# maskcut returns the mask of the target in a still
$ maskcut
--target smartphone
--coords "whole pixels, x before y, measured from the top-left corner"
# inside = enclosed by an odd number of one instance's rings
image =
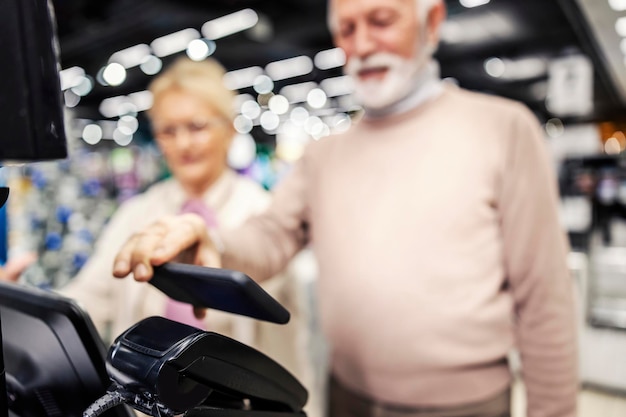
[[[204,307],[246,316],[279,324],[286,324],[290,319],[290,314],[284,307],[253,280],[248,276],[241,272],[225,269],[177,263],[167,263],[160,266],[154,267],[154,276],[149,282],[172,299],[190,304],[196,307]]]

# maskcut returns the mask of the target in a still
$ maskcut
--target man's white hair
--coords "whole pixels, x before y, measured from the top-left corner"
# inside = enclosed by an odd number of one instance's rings
[[[414,0],[418,19],[421,24],[425,23],[428,16],[429,11],[436,5],[443,2],[445,0]],[[328,0],[327,5],[327,23],[331,33],[338,29],[337,24],[335,17],[333,13],[332,2],[338,0]]]
[[[433,7],[439,3],[443,2],[443,0],[414,0],[416,4],[416,8],[418,16],[419,21],[423,24],[425,23],[429,12]]]

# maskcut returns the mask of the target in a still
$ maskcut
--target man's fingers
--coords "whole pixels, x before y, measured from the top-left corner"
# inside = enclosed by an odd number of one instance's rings
[[[199,265],[209,266],[215,268],[221,268],[221,256],[215,247],[211,244],[207,244],[200,248],[199,249],[196,258],[193,262]]]
[[[175,221],[171,223],[167,234],[161,239],[152,252],[149,258],[151,265],[159,265],[171,261],[188,249],[195,245],[199,245],[207,243],[207,236],[206,225],[203,219],[197,215],[193,214],[186,214],[177,217]]]
[[[132,237],[125,242],[121,249],[116,256],[114,262],[113,271],[113,275],[118,278],[122,278],[127,276],[131,271],[130,260],[132,256],[132,252],[135,245],[134,237]]]
[[[131,237],[124,245],[116,257],[114,263],[113,275],[117,277],[124,277],[132,272],[136,281],[147,281],[153,276],[153,265],[159,265],[171,261],[187,249],[195,245],[210,245],[207,235],[205,222],[200,216],[193,214],[186,214],[180,216],[164,218]]]
[[[113,275],[120,278],[124,277],[133,272],[136,280],[141,281],[148,280],[151,276],[151,267],[147,261],[149,255],[150,247],[154,245],[153,241],[158,240],[158,236],[155,231],[150,229],[139,234],[133,235],[124,245],[116,257],[114,263]]]
[[[157,223],[152,227],[136,235],[134,240],[135,244],[133,251],[130,258],[130,267],[134,275],[135,280],[140,281],[147,281],[153,276],[153,270],[150,262],[150,258],[157,246],[161,244],[162,240],[166,238],[169,232],[168,226],[160,223]]]
[[[114,262],[113,275],[122,278],[133,272],[137,281],[148,281],[152,276],[152,267],[149,261],[150,257],[156,248],[167,235],[172,228],[173,219],[169,218],[165,218],[149,226],[142,231],[131,236],[118,253]]]

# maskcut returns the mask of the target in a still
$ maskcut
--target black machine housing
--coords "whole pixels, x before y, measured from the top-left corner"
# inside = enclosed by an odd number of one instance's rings
[[[307,392],[291,374],[276,362],[254,349],[222,335],[205,331],[160,317],[151,317],[141,321],[117,338],[109,351],[107,359],[107,368],[114,383],[112,389],[122,394],[127,404],[149,415],[172,416],[185,413],[189,416],[200,415],[279,417],[284,416],[305,416],[302,410],[307,400]]]

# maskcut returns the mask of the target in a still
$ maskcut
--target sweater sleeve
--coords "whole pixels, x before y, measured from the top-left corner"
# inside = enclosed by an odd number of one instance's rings
[[[306,245],[308,238],[307,234],[308,224],[308,210],[306,196],[308,158],[306,154],[301,159],[295,163],[291,171],[276,187],[272,195],[272,203],[264,212],[247,220],[241,227],[229,230],[220,231],[221,242],[223,246],[222,265],[226,268],[238,270],[244,272],[257,281],[262,281],[269,278],[282,270],[295,254]]]
[[[528,417],[574,417],[576,413],[576,398],[578,389],[577,368],[577,337],[576,332],[573,283],[566,262],[568,247],[565,234],[561,228],[558,217],[558,195],[555,176],[539,126],[530,112],[525,109],[512,120],[512,127],[505,150],[506,156],[499,201],[504,249],[504,259],[508,282],[515,302],[516,338],[522,361],[522,375],[526,388]]]

